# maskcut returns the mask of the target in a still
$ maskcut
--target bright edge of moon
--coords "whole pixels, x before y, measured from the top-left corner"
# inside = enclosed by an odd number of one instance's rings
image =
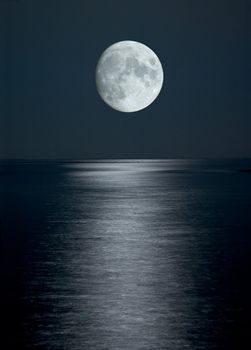
[[[96,69],[96,83],[98,92],[103,101],[116,110],[123,112],[135,112],[143,109],[150,105],[156,98],[159,94],[163,84],[164,75],[161,63],[158,57],[150,48],[143,44],[135,41],[122,41],[114,44],[107,48],[102,54],[98,62]]]

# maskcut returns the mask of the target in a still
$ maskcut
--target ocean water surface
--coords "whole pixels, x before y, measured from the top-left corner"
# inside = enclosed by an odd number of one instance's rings
[[[176,350],[247,349],[251,322],[250,312],[251,222],[251,173],[243,170],[251,169],[251,160],[231,160],[131,160],[58,162],[46,161],[2,161],[0,165],[1,253],[1,308],[4,319],[3,341],[7,344],[3,349],[80,350]]]

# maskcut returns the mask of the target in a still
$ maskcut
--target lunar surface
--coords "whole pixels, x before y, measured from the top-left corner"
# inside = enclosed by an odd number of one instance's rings
[[[141,43],[133,41],[121,41],[112,45],[105,50],[99,59],[96,70],[96,83],[98,92],[102,99],[111,107],[122,112],[134,112],[143,109],[151,104],[157,97],[162,87],[163,81],[163,70],[159,59],[155,53],[148,47]]]

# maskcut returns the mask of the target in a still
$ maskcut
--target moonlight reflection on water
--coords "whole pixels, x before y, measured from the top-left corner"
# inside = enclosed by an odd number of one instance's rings
[[[5,207],[3,259],[7,274],[14,276],[9,284],[4,284],[6,291],[4,308],[6,319],[11,321],[9,342],[15,342],[15,348],[68,350],[135,349],[178,350],[186,348],[195,350],[230,349],[237,346],[245,338],[249,323],[249,318],[246,306],[250,297],[247,283],[251,225],[250,221],[251,179],[249,175],[238,170],[251,167],[245,160],[236,162],[179,160],[161,161],[138,161],[93,162],[85,163],[9,163],[6,173],[0,172],[5,186],[0,188]],[[14,244],[17,248],[18,254],[11,249]]]

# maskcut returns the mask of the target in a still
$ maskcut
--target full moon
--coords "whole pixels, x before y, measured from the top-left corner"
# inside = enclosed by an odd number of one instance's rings
[[[163,81],[163,71],[162,66],[158,57],[150,48],[143,44],[135,41],[121,41],[109,46],[102,54],[98,62],[96,70],[96,83],[98,92],[104,102],[114,109],[123,112],[135,112],[143,109],[150,105],[157,97],[162,87]]]

